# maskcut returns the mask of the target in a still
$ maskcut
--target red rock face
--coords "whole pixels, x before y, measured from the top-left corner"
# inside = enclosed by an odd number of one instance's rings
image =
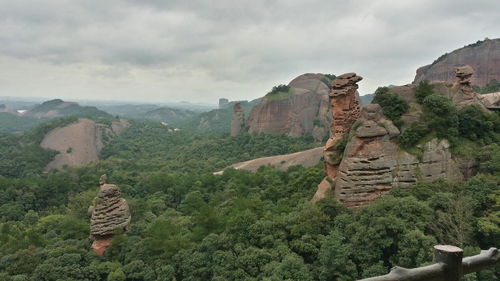
[[[112,238],[108,238],[106,239],[102,239],[94,240],[92,244],[91,248],[93,252],[100,256],[103,256],[107,248],[111,246],[112,242]]]
[[[250,133],[257,134],[263,133],[270,134],[283,134],[294,137],[297,137],[312,133],[315,128],[315,120],[317,120],[326,127],[329,122],[329,118],[327,114],[328,108],[328,96],[329,87],[321,80],[324,74],[305,74],[296,78],[289,83],[290,93],[286,96],[275,98],[267,96],[263,98],[262,102],[253,108],[247,121],[247,125]],[[328,134],[327,129],[324,134]]]
[[[357,92],[358,86],[356,83],[362,80],[362,77],[358,76],[354,73],[347,73],[337,77],[332,83],[332,89],[329,94],[329,102],[331,109],[332,117],[333,121],[330,127],[332,137],[327,142],[325,146],[325,172],[330,179],[335,179],[339,163],[329,160],[336,144],[344,135],[349,132],[351,127],[360,116],[361,108],[359,97]]]
[[[326,143],[324,150],[324,165],[326,177],[319,185],[315,194],[311,201],[315,202],[326,197],[331,188],[331,183],[333,183],[337,175],[341,161],[343,151],[337,151],[336,146],[345,134],[349,132],[355,121],[360,117],[361,109],[361,105],[357,91],[358,87],[356,83],[362,80],[362,77],[358,76],[354,73],[347,73],[339,76],[331,82],[331,89],[329,93],[329,104],[332,117],[332,121],[330,125],[331,136]]]
[[[428,80],[432,82],[448,82],[452,83],[456,81],[455,73],[455,69],[460,66],[469,65],[476,71],[472,79],[472,85],[484,86],[492,80],[496,80],[500,81],[500,39],[488,39],[476,44],[458,49],[444,56],[436,62],[430,65],[424,66],[418,69],[413,83],[417,83],[423,80]]]

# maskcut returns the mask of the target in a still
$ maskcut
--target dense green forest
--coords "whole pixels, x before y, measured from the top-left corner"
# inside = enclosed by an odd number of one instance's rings
[[[410,189],[396,189],[370,206],[354,211],[345,208],[332,199],[325,199],[315,204],[309,202],[324,174],[321,165],[311,168],[293,167],[286,172],[264,166],[255,173],[230,169],[220,176],[211,174],[230,164],[262,156],[298,151],[315,146],[310,138],[295,139],[283,136],[257,136],[243,135],[233,138],[226,135],[200,134],[187,131],[172,132],[168,127],[152,122],[136,122],[122,135],[113,139],[102,152],[103,160],[83,168],[64,168],[46,173],[41,172],[46,162],[33,159],[51,159],[50,151],[32,151],[42,135],[50,129],[72,121],[68,119],[58,119],[22,135],[3,135],[0,186],[0,280],[12,281],[87,280],[123,280],[128,281],[151,280],[335,280],[344,281],[384,274],[393,266],[416,267],[432,262],[432,246],[436,244],[453,244],[464,248],[466,256],[477,254],[479,250],[499,245],[500,235],[500,146],[481,135],[476,141],[482,144],[474,153],[477,175],[460,184],[443,181],[418,183]],[[132,228],[124,235],[117,235],[111,247],[102,258],[90,251],[88,208],[97,193],[99,175],[108,174],[108,182],[118,184],[132,211]],[[465,281],[489,281],[498,279],[498,269],[490,269],[466,276]],[[34,166],[5,169],[21,159]],[[8,148],[15,148],[16,153],[5,156]]]
[[[11,133],[27,131],[34,128],[38,125],[49,120],[46,118],[37,118],[26,116],[19,116],[11,113],[5,112],[0,112],[0,132],[4,132]]]

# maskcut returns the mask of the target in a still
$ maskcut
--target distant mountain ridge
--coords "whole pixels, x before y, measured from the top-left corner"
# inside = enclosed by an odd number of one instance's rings
[[[60,99],[53,99],[36,106],[29,110],[24,113],[25,116],[29,116],[37,118],[52,118],[68,116],[72,116],[84,118],[88,117],[91,118],[110,118],[114,116],[93,106],[82,106],[75,102],[66,102]]]
[[[465,65],[469,65],[474,69],[475,73],[472,79],[472,84],[478,86],[482,87],[494,80],[500,81],[500,39],[486,39],[463,47],[442,55],[431,64],[418,68],[413,83],[417,83],[424,80],[432,82],[448,82],[453,83],[456,79],[454,72],[456,67]]]

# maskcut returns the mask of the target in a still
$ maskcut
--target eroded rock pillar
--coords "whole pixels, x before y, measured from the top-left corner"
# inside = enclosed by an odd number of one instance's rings
[[[112,240],[117,231],[127,231],[130,226],[131,217],[128,204],[125,199],[121,198],[121,192],[117,185],[106,183],[106,175],[102,175],[99,181],[100,188],[96,198],[94,200],[93,205],[89,207],[88,212],[90,219],[90,237],[93,241],[91,248],[97,254],[102,256],[107,248],[112,244]]]
[[[360,116],[361,110],[359,95],[357,91],[358,87],[357,82],[361,81],[362,77],[352,73],[347,73],[339,76],[331,82],[331,88],[329,94],[330,109],[332,116],[332,121],[330,127],[331,135],[326,144],[324,150],[324,163],[326,178],[320,184],[317,191],[312,200],[314,202],[319,200],[325,197],[327,192],[331,189],[332,184],[335,179],[342,156],[345,143],[343,136],[349,133],[351,127]]]

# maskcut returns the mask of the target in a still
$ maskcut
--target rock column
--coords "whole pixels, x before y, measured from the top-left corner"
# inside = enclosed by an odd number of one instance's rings
[[[324,150],[324,167],[327,176],[319,185],[316,193],[312,199],[313,203],[325,197],[327,191],[331,189],[332,184],[335,179],[341,159],[342,159],[343,149],[338,149],[344,135],[349,132],[351,127],[360,116],[361,110],[359,95],[357,91],[358,87],[357,82],[361,81],[362,77],[352,73],[347,73],[339,76],[331,82],[331,88],[329,94],[330,109],[332,116],[332,121],[330,127],[331,135],[326,144]]]
[[[236,136],[242,132],[244,130],[245,126],[245,122],[244,111],[240,103],[238,102],[234,104],[231,125],[231,136]]]

